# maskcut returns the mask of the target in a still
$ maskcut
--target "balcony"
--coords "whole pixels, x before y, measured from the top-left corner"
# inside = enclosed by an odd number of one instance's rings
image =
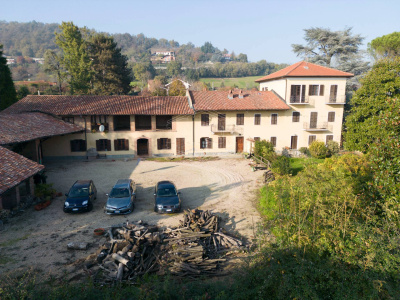
[[[291,96],[290,99],[290,105],[311,105],[314,103],[311,103],[310,98],[309,96],[302,97],[298,96]]]
[[[243,129],[242,127],[238,127],[234,125],[231,125],[219,126],[216,124],[211,124],[211,130],[214,134],[218,133],[222,133],[239,134],[243,134]]]
[[[97,132],[99,131],[99,127],[103,124],[105,129],[103,130],[108,131],[109,129],[109,124],[107,123],[100,124],[98,123],[96,124],[91,124],[91,131],[93,132]]]
[[[344,95],[340,95],[342,96],[330,96],[325,100],[325,104],[330,105],[342,105],[346,104],[346,96]]]
[[[316,132],[319,131],[332,131],[332,125],[328,125],[328,122],[315,123],[305,122],[303,124],[303,129],[306,131]]]

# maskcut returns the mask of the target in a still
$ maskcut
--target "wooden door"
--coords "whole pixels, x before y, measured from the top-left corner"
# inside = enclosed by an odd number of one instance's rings
[[[311,112],[310,117],[310,128],[317,128],[317,119],[318,113],[316,112]]]
[[[236,137],[236,152],[239,153],[243,152],[244,137]]]
[[[292,136],[291,139],[291,149],[297,149],[297,136]]]
[[[185,138],[176,138],[176,155],[185,155]]]
[[[218,114],[218,130],[220,131],[224,131],[225,129],[225,125],[226,115],[224,114]]]
[[[138,139],[137,142],[137,155],[148,155],[148,140],[146,139]]]

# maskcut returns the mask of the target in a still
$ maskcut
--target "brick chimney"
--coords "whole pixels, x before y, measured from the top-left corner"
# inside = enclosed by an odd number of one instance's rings
[[[232,90],[229,90],[228,97],[228,99],[233,99],[233,94]]]
[[[239,90],[239,94],[237,95],[239,95],[239,99],[243,99],[244,95],[242,90]]]

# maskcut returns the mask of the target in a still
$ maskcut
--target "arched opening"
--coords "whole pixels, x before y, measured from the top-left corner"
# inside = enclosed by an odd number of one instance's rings
[[[149,153],[148,143],[148,139],[141,138],[143,139],[137,139],[137,155],[148,155]]]

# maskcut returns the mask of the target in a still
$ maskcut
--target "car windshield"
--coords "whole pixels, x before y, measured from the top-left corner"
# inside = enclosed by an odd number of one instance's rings
[[[114,188],[111,190],[110,197],[115,198],[122,198],[129,197],[129,190],[126,188]]]
[[[68,196],[72,198],[85,197],[89,195],[89,189],[87,187],[83,188],[82,187],[78,188],[76,187],[72,187],[70,191]]]
[[[157,191],[157,196],[164,197],[170,197],[175,196],[177,195],[176,191],[174,187],[170,187],[166,188],[159,188]]]

